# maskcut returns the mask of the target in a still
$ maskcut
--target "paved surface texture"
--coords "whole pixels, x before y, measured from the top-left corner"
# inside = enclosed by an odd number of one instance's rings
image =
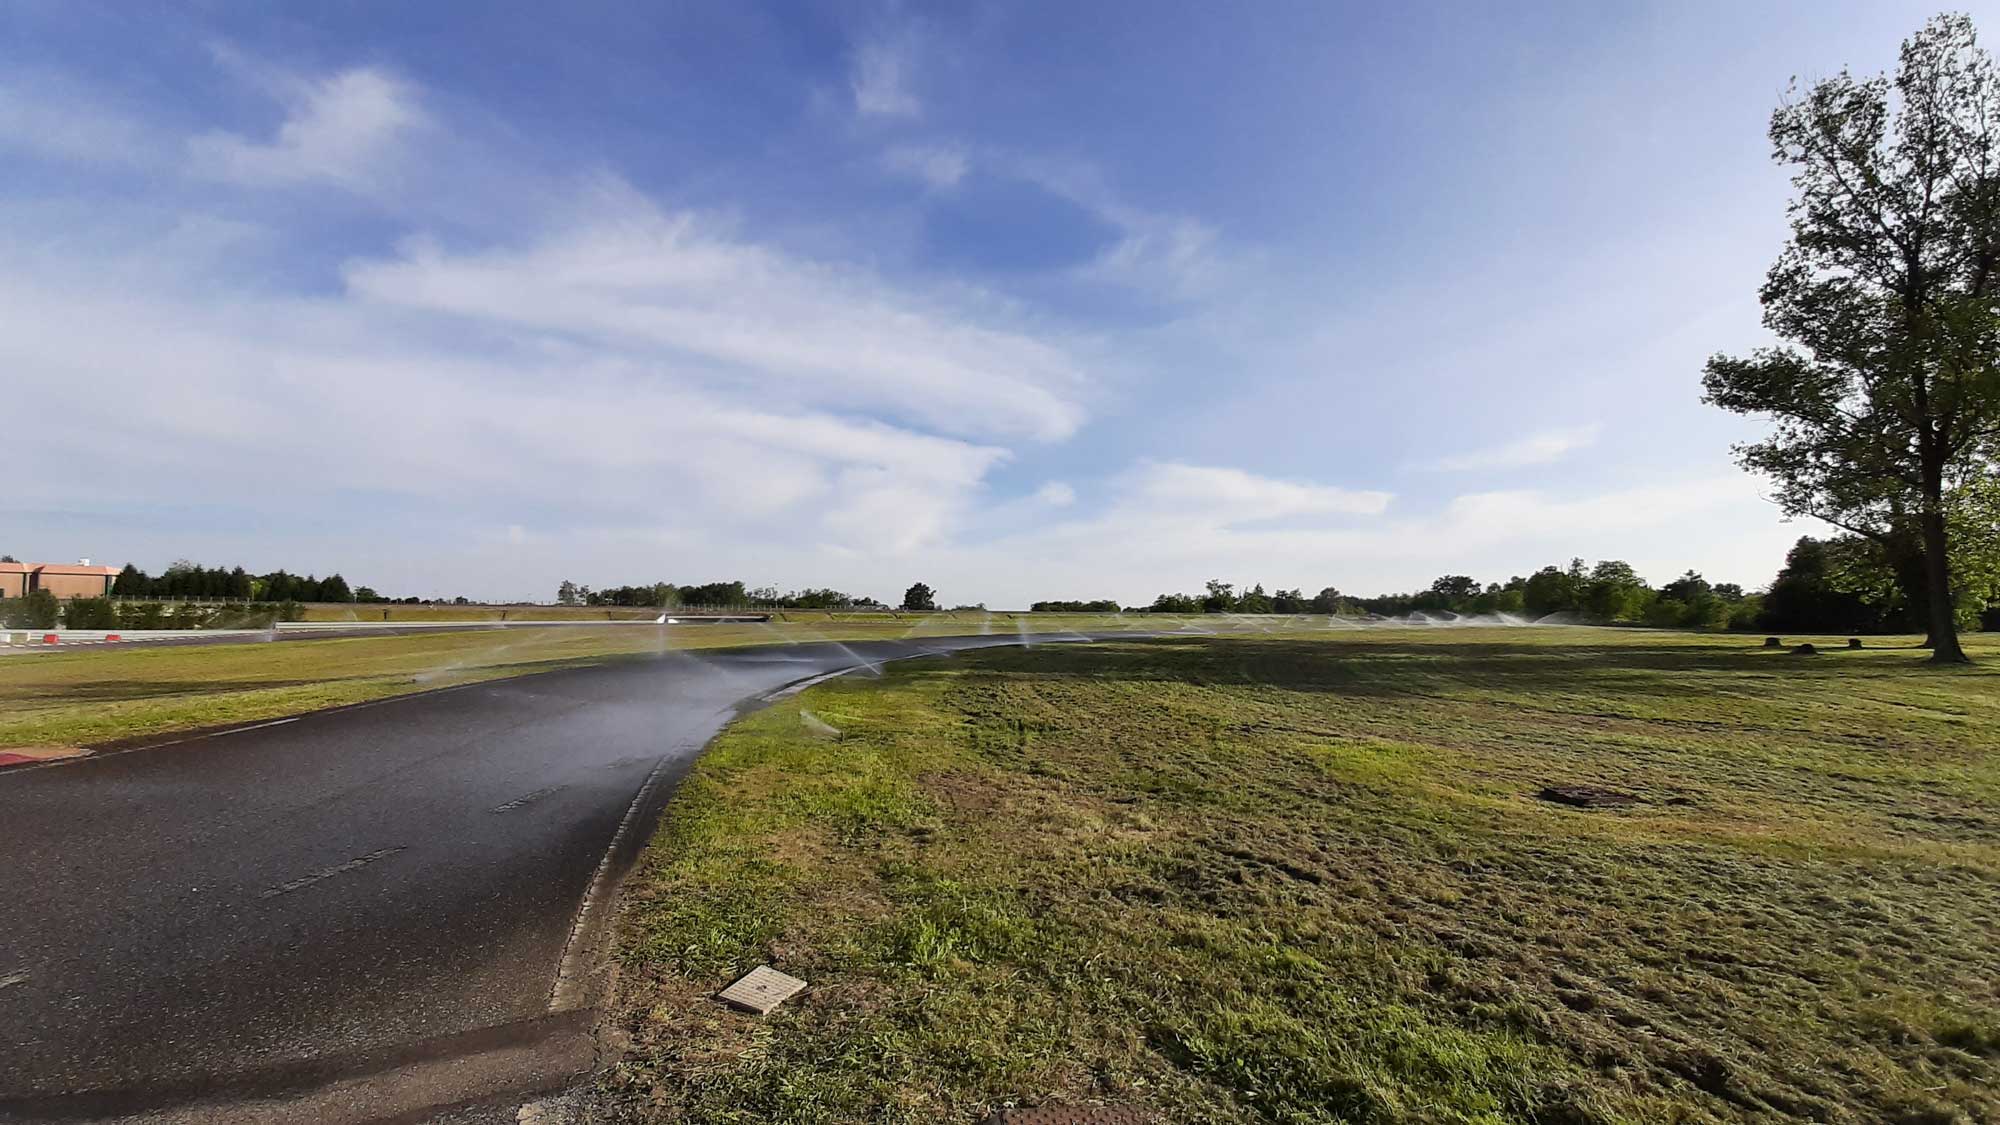
[[[588,1065],[591,1044],[575,1011],[595,1001],[590,969],[614,885],[680,774],[741,701],[853,664],[1004,642],[1004,637],[707,651],[544,674],[395,699],[161,748],[0,775],[0,899],[7,917],[0,943],[0,1119],[88,1119],[146,1112],[153,1120],[220,1120],[227,1105],[251,1120],[377,1119],[469,1099],[508,1082],[548,1085]]]

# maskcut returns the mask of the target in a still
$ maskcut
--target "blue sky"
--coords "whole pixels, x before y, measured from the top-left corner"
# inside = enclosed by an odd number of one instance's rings
[[[831,586],[888,597],[921,578],[952,603],[1109,596],[1137,602],[1211,578],[1363,593],[1416,587],[1447,571],[1494,581],[1575,555],[1626,558],[1656,582],[1688,569],[1761,586],[1798,534],[1729,461],[1728,445],[1759,430],[1698,403],[1702,360],[1763,342],[1754,292],[1784,235],[1785,173],[1770,163],[1763,128],[1789,77],[1883,69],[1931,9],[1905,4],[1424,5],[966,4],[187,4],[181,12],[63,0],[0,5],[0,436],[11,448],[0,496],[0,551],[164,566],[172,558],[340,572],[397,593],[546,598],[563,577],[597,585],[661,579]]]

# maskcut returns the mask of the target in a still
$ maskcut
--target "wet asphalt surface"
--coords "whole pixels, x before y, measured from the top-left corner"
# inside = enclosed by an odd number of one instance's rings
[[[275,1090],[339,1078],[343,1058],[359,1071],[393,1050],[536,1019],[594,998],[557,996],[556,982],[585,898],[623,821],[628,858],[686,765],[742,704],[797,680],[872,661],[1009,642],[1004,636],[690,652],[449,689],[126,753],[0,774],[0,1119],[84,1119],[226,1096],[234,1085]],[[633,809],[650,777],[649,808]]]

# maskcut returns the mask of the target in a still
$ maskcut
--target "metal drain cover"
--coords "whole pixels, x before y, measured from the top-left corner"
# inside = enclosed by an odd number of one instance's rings
[[[1152,1118],[1137,1109],[1106,1106],[1041,1106],[1030,1108],[1018,1108],[999,1110],[986,1119],[984,1125],[1150,1125]]]

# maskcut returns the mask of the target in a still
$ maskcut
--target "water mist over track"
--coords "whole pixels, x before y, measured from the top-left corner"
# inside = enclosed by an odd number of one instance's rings
[[[9,909],[0,985],[0,1119],[104,1116],[174,1107],[189,1120],[280,1120],[272,1103],[245,1104],[245,1096],[307,1090],[298,1120],[391,1116],[488,1093],[510,1081],[550,1082],[589,1064],[595,957],[618,878],[681,774],[739,704],[800,680],[914,656],[1018,642],[1007,635],[904,640],[685,650],[402,697],[135,752],[0,774],[0,899]]]

